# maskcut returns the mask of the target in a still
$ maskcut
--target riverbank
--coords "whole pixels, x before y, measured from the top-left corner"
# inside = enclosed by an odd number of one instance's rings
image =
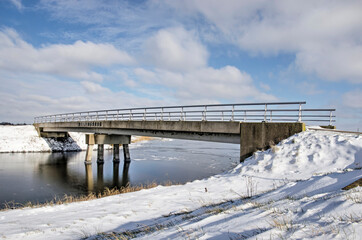
[[[71,136],[62,141],[58,141],[53,138],[43,138],[39,137],[33,125],[22,125],[20,126],[0,126],[0,153],[33,152],[56,152],[77,151],[81,151],[86,150],[87,146],[85,142],[85,134],[83,133],[70,132],[69,135]],[[132,143],[142,141],[147,141],[153,138],[147,137],[138,137],[132,136]],[[106,144],[105,149],[109,149],[112,147]]]
[[[276,146],[264,152],[258,152],[229,172],[178,186],[159,187],[89,201],[37,208],[29,208],[5,211],[0,213],[0,239],[76,239],[89,237],[89,239],[126,239],[130,238],[145,239],[242,239],[250,238],[267,239],[358,239],[362,234],[362,188],[358,187],[345,191],[341,189],[362,177],[362,137],[357,135],[325,132],[317,132],[309,130],[286,139]]]

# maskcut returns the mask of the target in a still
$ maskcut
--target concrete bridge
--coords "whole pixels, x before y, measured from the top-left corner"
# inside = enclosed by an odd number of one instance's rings
[[[130,162],[130,155],[128,146],[131,142],[131,135],[171,138],[240,144],[240,162],[258,150],[267,148],[294,134],[305,130],[305,122],[327,122],[330,127],[335,120],[334,109],[307,109],[303,107],[306,102],[276,102],[272,103],[251,103],[175,106],[143,108],[117,109],[59,114],[38,117],[34,118],[34,125],[41,137],[66,137],[68,132],[86,132],[87,153],[85,162],[90,164],[94,145],[98,145],[97,163],[103,163],[104,144],[114,144],[114,162],[119,162],[119,145],[123,145],[124,161]]]

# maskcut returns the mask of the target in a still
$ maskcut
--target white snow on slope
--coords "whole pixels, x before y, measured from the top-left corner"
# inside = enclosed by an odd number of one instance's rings
[[[362,148],[362,136],[324,132],[306,131],[285,140],[272,149],[264,152],[258,152],[230,172],[179,186],[161,187],[89,201],[48,207],[11,210],[0,212],[0,239],[77,239],[88,236],[92,239],[109,239],[107,235],[98,233],[112,233],[122,240],[121,232],[127,232],[136,238],[146,239],[279,239],[359,239],[362,234],[362,187],[346,191],[340,189],[361,178]]]
[[[235,169],[235,173],[240,174],[258,176],[266,178],[275,178],[276,175],[279,178],[296,179],[295,180],[308,178],[314,174],[321,174],[339,171],[350,168],[362,168],[362,138],[361,136],[313,131],[307,131],[291,137],[281,142],[281,143],[265,152],[256,152],[253,157]]]
[[[34,126],[30,125],[25,125],[23,126],[0,126],[0,153],[9,152],[39,152],[62,151],[78,151],[86,149],[85,140],[84,134],[76,133],[70,133],[71,138],[69,138],[64,142],[59,142],[51,138],[39,138]]]

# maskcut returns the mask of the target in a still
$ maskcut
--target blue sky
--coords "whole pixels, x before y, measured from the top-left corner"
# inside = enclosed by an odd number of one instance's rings
[[[147,1],[49,0],[0,0],[0,121],[25,122],[31,123],[34,116],[55,113],[115,108],[186,104],[231,103],[277,101],[307,101],[308,107],[327,108],[337,108],[337,126],[344,129],[357,130],[362,128],[362,1],[317,1],[219,0],[181,1],[151,0]]]

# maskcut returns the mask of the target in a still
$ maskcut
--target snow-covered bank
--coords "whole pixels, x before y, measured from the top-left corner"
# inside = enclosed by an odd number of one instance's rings
[[[48,207],[11,210],[0,212],[0,239],[77,239],[89,236],[100,239],[111,239],[111,234],[121,239],[126,235],[144,239],[244,239],[248,238],[269,239],[316,239],[358,239],[362,234],[362,214],[361,210],[362,196],[362,188],[359,187],[346,191],[340,189],[362,177],[362,136],[325,132],[306,131],[285,140],[275,147],[265,152],[258,152],[231,171],[202,180],[198,180],[181,186],[160,187],[90,201]]]
[[[63,151],[78,151],[86,149],[85,139],[84,134],[76,133],[70,133],[71,137],[67,139],[63,142],[57,141],[51,138],[39,138],[34,126],[30,125],[26,125],[24,126],[0,126],[0,153],[9,152],[40,152]]]

